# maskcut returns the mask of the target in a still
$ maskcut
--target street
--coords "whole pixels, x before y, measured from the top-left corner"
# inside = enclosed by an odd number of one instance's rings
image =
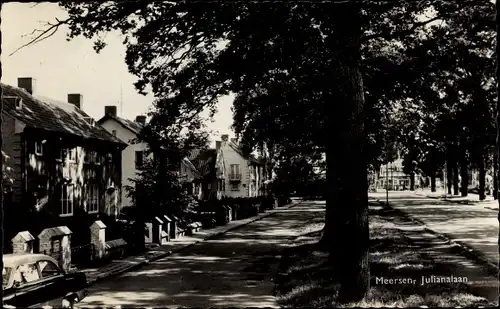
[[[274,285],[273,281],[278,265],[281,252],[290,240],[303,232],[302,228],[305,222],[315,220],[322,221],[324,217],[324,202],[305,202],[289,209],[282,209],[275,214],[237,229],[215,238],[200,243],[171,256],[154,262],[138,270],[99,282],[90,288],[90,294],[78,305],[82,307],[107,307],[111,306],[134,307],[180,307],[278,307],[273,294]]]
[[[411,191],[391,192],[389,194],[389,201],[392,206],[403,211],[411,216],[424,222],[428,228],[436,232],[448,234],[456,240],[464,243],[486,255],[488,259],[496,263],[498,260],[498,230],[497,211],[483,207],[481,204],[462,204],[456,203],[418,196]],[[385,192],[370,193],[370,196],[385,201]]]

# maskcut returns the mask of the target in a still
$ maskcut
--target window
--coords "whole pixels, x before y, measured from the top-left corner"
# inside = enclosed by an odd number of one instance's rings
[[[112,135],[116,137],[117,133],[117,131],[116,130],[112,130]]]
[[[92,154],[91,158],[94,163],[94,164],[99,165],[100,165],[102,161],[102,157],[101,156],[97,151],[93,151]]]
[[[14,284],[18,283],[20,285],[33,282],[39,280],[40,278],[38,271],[38,269],[35,263],[31,263],[33,264],[26,264],[19,266],[19,267],[14,274]]]
[[[41,155],[39,156],[43,155],[43,146],[42,142],[36,141],[35,144],[35,154],[37,155]]]
[[[76,159],[77,153],[76,148],[71,148],[73,149],[69,149],[68,160],[71,161],[76,161]]]
[[[63,148],[59,148],[59,150],[56,155],[55,158],[56,160],[61,161],[63,160],[65,154],[65,150]]]
[[[231,186],[231,190],[234,191],[239,191],[239,184],[237,183],[232,183]]]
[[[210,190],[211,190],[212,186],[209,182],[207,185],[207,189]]]
[[[135,154],[135,163],[136,169],[138,168],[142,168],[144,164],[144,151],[136,151]]]
[[[74,188],[72,184],[63,184],[62,186],[61,199],[61,209],[60,216],[70,216],[73,214],[74,196]]]
[[[88,213],[97,213],[99,210],[99,187],[96,185],[91,185],[88,190],[89,190],[87,200]]]
[[[48,278],[60,275],[61,273],[58,267],[53,263],[49,261],[39,261],[38,263],[40,270],[42,279]]]
[[[92,155],[93,152],[89,150],[87,151],[85,151],[84,158],[84,163],[90,163]]]
[[[230,179],[239,179],[239,164],[231,164],[230,167]]]

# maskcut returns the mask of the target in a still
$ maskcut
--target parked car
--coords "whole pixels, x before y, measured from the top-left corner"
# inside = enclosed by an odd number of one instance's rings
[[[57,308],[72,308],[74,304],[82,300],[87,294],[87,289],[88,285],[85,273],[79,272],[65,273],[58,265],[57,261],[49,256],[41,254],[7,254],[3,256],[3,284],[4,294],[3,299],[4,305],[26,308],[27,307],[34,307],[51,306]]]

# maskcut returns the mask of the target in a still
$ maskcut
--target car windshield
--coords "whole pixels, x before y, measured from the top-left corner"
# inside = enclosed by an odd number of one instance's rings
[[[7,285],[9,280],[9,276],[11,272],[11,268],[7,267],[4,267],[2,272],[3,276],[3,283],[2,285],[4,289]]]

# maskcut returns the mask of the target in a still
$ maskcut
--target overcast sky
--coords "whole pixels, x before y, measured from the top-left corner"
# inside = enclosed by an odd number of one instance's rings
[[[124,61],[125,48],[119,35],[110,33],[106,37],[107,46],[97,55],[92,47],[93,41],[82,38],[77,38],[67,43],[66,38],[66,28],[60,28],[56,34],[46,40],[21,50],[13,55],[9,56],[16,49],[29,41],[29,34],[35,29],[41,29],[44,21],[54,21],[56,17],[63,19],[66,12],[53,3],[40,3],[34,7],[34,3],[7,3],[2,6],[2,53],[1,57],[3,69],[2,82],[10,85],[17,86],[17,77],[31,77],[36,80],[35,93],[47,97],[62,101],[67,101],[67,93],[79,93],[83,95],[83,110],[96,119],[102,118],[105,105],[118,105],[118,114],[125,118],[134,119],[136,115],[146,113],[150,107],[153,100],[152,95],[143,96],[137,93],[133,85],[136,79],[133,75],[129,74]],[[225,97],[220,100],[219,107],[219,112],[215,117],[215,123],[207,123],[209,129],[217,131],[221,134],[233,134],[229,127],[232,123],[231,98]],[[214,140],[219,138],[215,135]],[[122,104],[120,109],[120,99]]]

